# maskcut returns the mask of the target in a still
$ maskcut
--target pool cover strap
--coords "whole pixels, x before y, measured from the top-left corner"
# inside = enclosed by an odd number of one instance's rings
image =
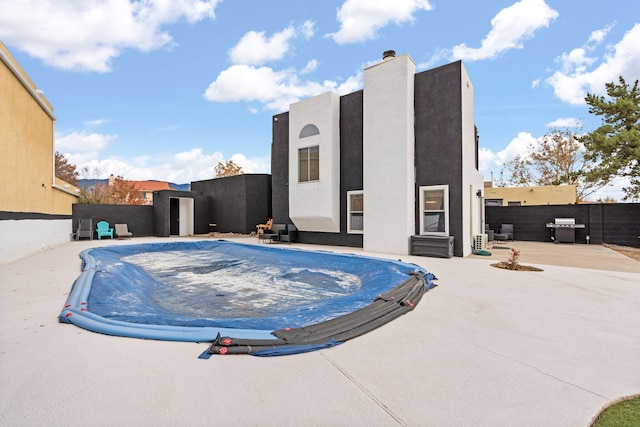
[[[223,337],[218,334],[206,353],[223,355],[228,354],[250,354],[256,356],[274,356],[299,353],[331,347],[371,331],[414,309],[417,304],[428,290],[436,285],[431,282],[432,276],[427,280],[422,272],[410,271],[410,277],[393,289],[377,297],[371,304],[358,310],[340,317],[308,326],[297,328],[276,330],[272,332],[274,339],[238,339],[230,337]]]

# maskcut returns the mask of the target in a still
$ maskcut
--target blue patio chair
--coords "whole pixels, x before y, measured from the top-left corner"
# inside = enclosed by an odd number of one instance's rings
[[[101,221],[96,224],[96,228],[98,239],[99,240],[101,240],[101,237],[109,237],[113,240],[113,233],[114,229],[109,227],[109,223],[105,221]]]

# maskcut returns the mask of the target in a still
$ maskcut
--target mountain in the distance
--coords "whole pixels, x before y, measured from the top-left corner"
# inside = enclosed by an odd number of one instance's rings
[[[170,182],[154,180],[141,181],[135,180],[127,180],[142,184],[143,187],[145,182],[166,182],[170,189],[178,191],[190,191],[190,183],[184,184],[178,184]],[[82,188],[87,188],[92,187],[99,184],[108,184],[109,179],[79,179],[77,187]]]

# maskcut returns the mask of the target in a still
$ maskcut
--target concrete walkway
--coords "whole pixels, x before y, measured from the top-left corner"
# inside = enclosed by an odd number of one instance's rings
[[[169,239],[140,238],[129,241],[74,241],[0,267],[0,426],[198,426],[208,424],[259,426],[585,426],[607,402],[640,392],[640,274],[619,254],[598,245],[551,245],[540,250],[540,258],[528,258],[534,249],[521,247],[523,262],[543,267],[543,272],[514,272],[496,269],[488,265],[505,256],[444,259],[386,256],[421,265],[438,276],[438,287],[428,292],[413,312],[361,337],[334,348],[312,353],[272,358],[245,356],[215,356],[208,360],[197,359],[207,344],[166,342],[105,336],[56,321],[72,285],[80,270],[79,251],[92,246],[165,241]],[[565,259],[582,261],[580,268],[545,261],[549,249],[559,246],[562,251],[574,251]],[[356,253],[365,253],[353,248],[292,246]],[[602,257],[610,257],[627,266],[616,269]]]
[[[474,258],[490,260],[494,263],[508,259],[512,248],[520,251],[520,260],[522,264],[539,264],[614,271],[640,273],[640,262],[619,253],[601,245],[569,244],[555,244],[551,242],[538,242],[510,241],[506,243],[500,242],[489,246],[490,256],[473,255],[469,257]]]

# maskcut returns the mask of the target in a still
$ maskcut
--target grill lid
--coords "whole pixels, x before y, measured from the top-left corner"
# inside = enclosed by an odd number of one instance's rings
[[[575,218],[555,218],[555,224],[558,225],[575,225]]]

